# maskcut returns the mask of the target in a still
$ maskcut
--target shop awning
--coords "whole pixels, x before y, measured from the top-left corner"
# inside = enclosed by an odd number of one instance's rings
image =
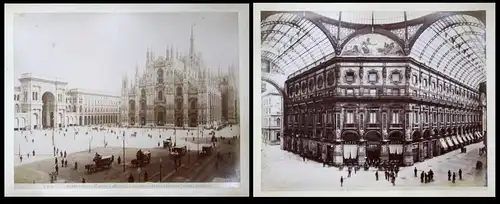
[[[460,144],[457,139],[455,135],[454,135],[450,137],[452,138],[452,140],[456,145]]]
[[[392,154],[403,154],[403,145],[399,144],[391,144],[387,147],[389,147],[389,153]]]
[[[462,135],[457,135],[457,139],[460,144],[463,144],[464,142],[461,136]]]
[[[443,149],[444,147],[446,149],[448,146],[446,143],[444,138],[440,138],[439,140]]]
[[[471,141],[472,141],[471,133],[467,133],[466,136],[470,142]]]
[[[468,141],[468,140],[465,135],[466,134],[461,134],[460,136],[462,139],[464,143]]]
[[[445,139],[447,143],[447,144],[449,147],[453,147],[454,145],[450,137],[446,137]]]

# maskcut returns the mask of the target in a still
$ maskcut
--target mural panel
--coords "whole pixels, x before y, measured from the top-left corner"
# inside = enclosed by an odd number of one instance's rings
[[[377,34],[367,34],[365,35],[361,35],[354,38],[347,43],[343,50],[341,55],[346,56],[404,56],[403,51],[401,47],[395,42],[389,38],[383,35]]]

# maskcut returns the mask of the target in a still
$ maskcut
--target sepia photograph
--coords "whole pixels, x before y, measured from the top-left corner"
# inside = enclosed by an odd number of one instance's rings
[[[275,192],[291,191],[408,190],[426,189],[449,190],[470,187],[486,190],[488,186],[488,173],[495,163],[488,163],[487,122],[487,73],[487,32],[486,10],[471,9],[469,10],[444,11],[324,10],[267,10],[255,11],[260,13],[260,65],[261,100],[260,163],[260,184],[261,191]]]
[[[240,78],[239,12],[233,8],[234,12],[214,11],[148,13],[144,12],[76,13],[13,13],[13,56],[14,106],[12,145],[14,188],[18,184],[49,184],[150,183],[154,184],[215,183],[240,183],[242,178],[241,169],[241,150],[243,134],[241,130],[240,93],[249,89],[241,88]]]

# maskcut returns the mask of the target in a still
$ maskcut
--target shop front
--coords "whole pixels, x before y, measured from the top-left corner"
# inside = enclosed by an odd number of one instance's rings
[[[343,137],[342,137],[344,141],[343,144],[343,164],[346,165],[357,165],[358,163],[358,152],[359,136],[356,132],[352,131],[348,131],[344,132]]]
[[[404,153],[403,142],[404,136],[403,132],[399,131],[394,131],[390,133],[388,137],[389,141],[388,148],[389,149],[388,153],[388,157],[389,161],[392,161],[398,163],[402,165],[404,160],[404,156],[403,158]]]

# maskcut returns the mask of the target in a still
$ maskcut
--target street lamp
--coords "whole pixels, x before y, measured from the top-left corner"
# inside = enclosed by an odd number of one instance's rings
[[[162,158],[160,155],[160,178],[159,182],[162,182]]]
[[[125,129],[123,132],[122,147],[122,152],[123,156],[122,154],[123,158],[122,160],[123,164],[123,171],[124,173],[126,169],[125,168],[125,162],[126,164],[125,159]]]
[[[55,137],[54,139],[55,135],[54,137],[55,131],[55,127],[53,124],[52,138],[52,145],[55,146]],[[54,121],[54,117],[52,117],[52,121]],[[53,123],[54,125],[54,122]]]

